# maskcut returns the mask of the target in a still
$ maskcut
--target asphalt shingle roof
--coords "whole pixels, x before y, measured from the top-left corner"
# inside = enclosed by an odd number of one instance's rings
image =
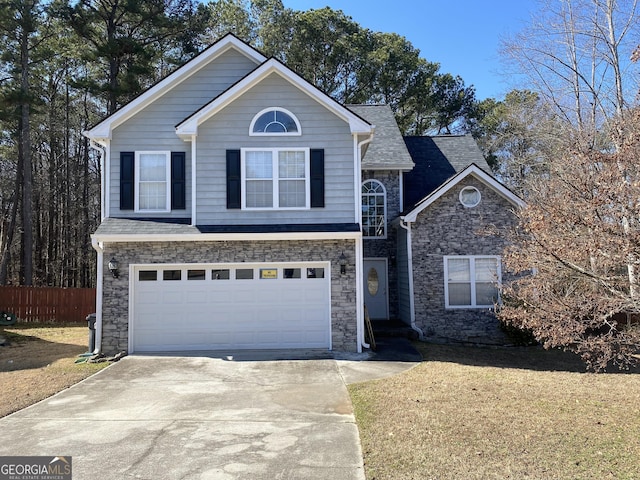
[[[147,220],[135,219],[113,218],[106,218],[98,227],[94,235],[98,236],[105,235],[158,235],[197,234],[201,232],[195,227],[190,225],[190,219],[176,219],[171,222],[165,220],[151,219]]]
[[[415,168],[403,175],[405,208],[411,208],[436,189],[447,180],[473,163],[486,172],[490,174],[491,170],[476,142],[470,135],[443,135],[441,136],[410,136],[404,137],[404,141],[415,164]]]
[[[404,142],[391,108],[387,105],[346,105],[347,108],[375,126],[374,138],[368,146],[362,162],[362,170],[385,170],[392,169],[409,170],[413,168],[414,164]]]

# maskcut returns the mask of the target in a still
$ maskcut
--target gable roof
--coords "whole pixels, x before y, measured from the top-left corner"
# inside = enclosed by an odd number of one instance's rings
[[[404,137],[404,141],[415,164],[414,169],[404,175],[404,200],[406,206],[413,206],[436,189],[446,181],[472,164],[475,164],[484,171],[491,172],[490,168],[476,142],[470,135],[441,135],[439,136],[410,136]]]
[[[498,194],[517,207],[524,207],[524,201],[514,193],[492,176],[475,164],[471,164],[451,178],[416,204],[416,206],[400,218],[406,222],[415,222],[417,215],[444,195],[466,178],[472,176],[493,190]]]
[[[373,132],[374,126],[317,88],[287,67],[275,58],[270,58],[203,107],[177,125],[176,132],[182,139],[188,139],[193,135],[197,135],[198,126],[271,74],[275,73],[286,79],[293,85],[326,107],[349,124],[352,133],[363,134],[369,134]]]
[[[362,170],[402,170],[407,171],[413,168],[414,164],[408,151],[390,106],[386,105],[346,105],[345,106],[375,126],[375,135],[373,139],[367,146],[362,163]]]
[[[112,130],[137,113],[193,74],[206,66],[221,55],[231,49],[235,49],[253,61],[258,65],[266,60],[266,57],[234,35],[229,33],[203,51],[128,103],[87,131],[82,134],[93,140],[110,139]]]

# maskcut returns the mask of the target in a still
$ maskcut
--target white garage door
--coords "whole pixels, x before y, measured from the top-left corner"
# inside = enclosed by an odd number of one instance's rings
[[[133,289],[130,325],[130,344],[132,352],[197,350],[308,348],[330,348],[330,280],[328,263],[304,263],[300,264],[242,264],[204,265],[200,264],[137,266],[133,269]]]

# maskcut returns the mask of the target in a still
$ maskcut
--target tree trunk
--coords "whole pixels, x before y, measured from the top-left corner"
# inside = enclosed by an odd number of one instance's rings
[[[18,194],[20,191],[20,175],[18,174],[16,178],[14,194],[12,198],[12,202],[10,220],[5,236],[2,243],[2,250],[0,258],[0,285],[6,285],[8,278],[8,268],[11,256],[11,246],[13,242],[14,234],[16,225],[18,206]]]
[[[20,44],[21,90],[20,143],[20,154],[22,158],[22,206],[23,228],[22,246],[23,254],[22,263],[23,273],[22,284],[31,286],[33,282],[33,210],[32,203],[33,185],[32,162],[30,131],[30,117],[29,48],[29,41],[30,31],[27,27],[33,22],[31,5],[23,5]]]

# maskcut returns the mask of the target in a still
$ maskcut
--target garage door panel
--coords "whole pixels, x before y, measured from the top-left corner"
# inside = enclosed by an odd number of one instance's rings
[[[157,269],[157,281],[141,281],[134,275],[133,313],[131,342],[133,351],[160,351],[285,348],[330,348],[330,280],[326,278],[306,278],[307,268],[325,272],[327,264],[302,264],[294,266],[294,276],[299,268],[301,278],[284,278],[292,273],[291,266],[271,265],[241,265],[144,266],[139,268],[145,270]],[[170,281],[164,280],[163,269],[181,270],[180,280]],[[235,268],[247,271],[253,269],[253,279],[236,279]],[[192,275],[195,270],[210,272],[205,277]]]

